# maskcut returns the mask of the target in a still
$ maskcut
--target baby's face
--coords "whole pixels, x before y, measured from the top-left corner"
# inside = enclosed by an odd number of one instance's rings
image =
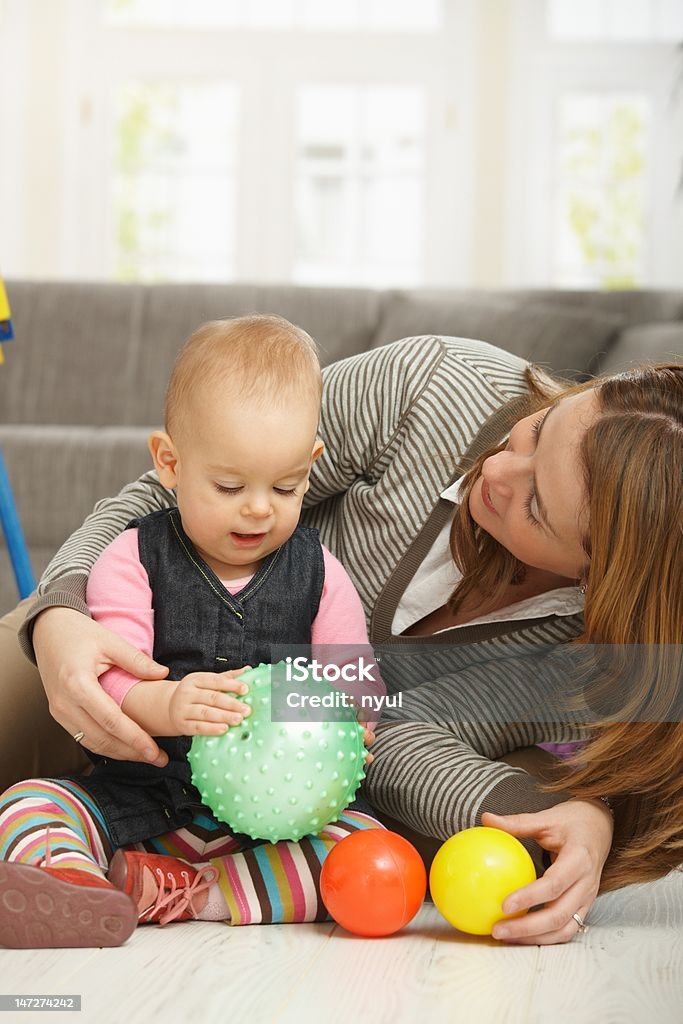
[[[322,451],[322,443],[316,440],[318,411],[313,402],[297,407],[264,407],[248,402],[210,401],[192,415],[191,425],[177,445],[176,492],[184,529],[204,559],[220,578],[235,579],[253,573],[264,558],[284,543],[296,529],[312,463]]]

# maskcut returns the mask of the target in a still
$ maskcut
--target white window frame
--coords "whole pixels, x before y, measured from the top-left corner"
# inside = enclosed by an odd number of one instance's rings
[[[241,88],[242,128],[237,167],[238,197],[235,280],[290,281],[294,261],[293,148],[296,119],[295,98],[298,84],[413,84],[424,88],[428,115],[425,167],[423,284],[435,286],[467,281],[469,271],[473,158],[470,151],[471,115],[461,97],[469,95],[472,57],[467,41],[475,13],[475,0],[445,0],[445,23],[441,33],[346,33],[344,51],[338,35],[327,32],[211,31],[105,28],[98,4],[90,0],[58,0],[69,5],[71,49],[78,55],[69,73],[65,102],[68,141],[65,147],[64,255],[62,277],[108,277],[104,254],[109,251],[112,225],[107,216],[106,183],[112,156],[109,132],[113,87],[128,78],[164,78],[171,69],[182,68],[182,77],[234,79]],[[258,126],[265,124],[273,126],[266,146]],[[84,177],[84,158],[96,160]],[[260,69],[269,67],[267,83]],[[154,46],[144,45],[153,34]]]
[[[568,91],[643,95],[651,105],[648,145],[649,163],[644,276],[643,287],[681,287],[683,259],[683,195],[676,196],[677,182],[683,163],[683,97],[675,108],[671,102],[676,70],[675,46],[658,41],[646,44],[621,41],[606,43],[566,42],[550,38],[545,32],[545,0],[517,0],[515,20],[511,37],[511,78],[508,149],[511,160],[506,206],[509,212],[506,243],[506,279],[513,286],[549,285],[549,268],[554,261],[552,227],[554,220],[554,190],[557,159],[555,144],[560,97]]]

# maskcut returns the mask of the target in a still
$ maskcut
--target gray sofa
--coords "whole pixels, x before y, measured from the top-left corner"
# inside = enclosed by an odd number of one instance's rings
[[[4,452],[36,574],[40,573],[63,540],[78,526],[98,498],[115,492],[150,466],[145,440],[150,429],[160,425],[166,381],[174,356],[188,334],[203,320],[257,311],[278,313],[306,328],[320,343],[324,364],[412,335],[439,334],[480,338],[538,362],[557,372],[577,376],[625,367],[639,358],[683,360],[683,291],[574,292],[543,290],[514,291],[390,291],[239,284],[229,285],[139,285],[8,281],[16,340],[6,346],[6,362],[0,369],[0,446]],[[15,603],[16,595],[7,553],[0,550],[0,614]]]

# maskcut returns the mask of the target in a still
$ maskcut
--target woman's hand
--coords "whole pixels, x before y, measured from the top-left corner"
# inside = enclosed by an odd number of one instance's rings
[[[160,767],[168,763],[168,756],[142,728],[125,714],[116,703],[101,687],[98,681],[99,676],[115,665],[142,679],[163,679],[169,670],[136,649],[123,639],[76,610],[61,607],[47,608],[36,618],[32,641],[52,717],[73,736],[80,731],[84,733],[83,743],[88,749],[101,755],[121,760],[148,761]]]
[[[598,893],[602,869],[610,851],[613,834],[613,818],[603,801],[573,799],[536,813],[501,816],[490,813],[482,814],[482,824],[500,829],[520,838],[532,838],[551,854],[553,862],[541,878],[509,895],[503,903],[503,910],[507,913],[544,904],[544,908],[516,919],[501,922],[494,927],[493,938],[517,944],[549,944],[569,941],[577,934],[578,924],[572,916],[576,912],[584,921]]]

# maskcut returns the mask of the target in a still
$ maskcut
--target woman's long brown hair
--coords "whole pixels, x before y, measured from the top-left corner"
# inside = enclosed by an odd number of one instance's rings
[[[529,415],[561,398],[594,387],[602,414],[585,433],[580,452],[586,495],[587,531],[583,541],[588,565],[583,634],[575,643],[602,645],[601,651],[614,651],[610,669],[601,677],[600,688],[620,695],[620,669],[630,645],[651,645],[630,649],[640,651],[637,690],[625,698],[621,711],[591,725],[591,739],[546,788],[553,791],[568,790],[576,797],[610,796],[615,810],[615,832],[612,850],[602,874],[601,891],[655,878],[683,863],[683,724],[680,719],[683,681],[683,365],[643,365],[623,373],[566,388],[534,369],[528,371]],[[496,447],[480,456],[464,478],[459,508],[451,533],[451,551],[463,576],[448,605],[454,612],[473,592],[499,597],[508,585],[524,578],[524,566],[471,519],[468,499],[485,459],[501,449]]]

